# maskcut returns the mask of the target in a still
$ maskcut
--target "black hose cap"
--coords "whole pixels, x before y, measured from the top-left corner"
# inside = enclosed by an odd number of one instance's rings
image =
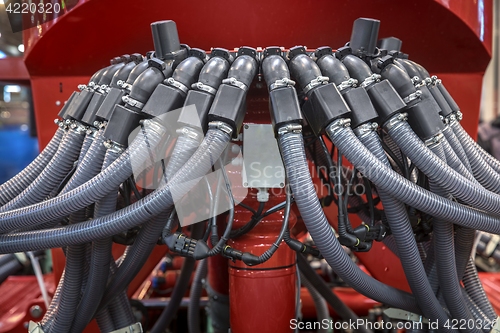
[[[344,117],[342,118],[349,117],[351,111],[338,90],[334,84],[330,83],[330,84],[320,86],[312,90],[307,101],[304,104],[302,110],[307,121],[313,132],[317,135],[321,134],[328,125],[333,121],[339,118]]]
[[[223,48],[213,48],[211,52],[211,57],[220,57],[224,59],[230,63],[234,60],[234,58],[228,50]]]
[[[167,112],[182,107],[186,94],[178,89],[163,84],[159,84],[151,95],[141,111],[146,114],[152,117],[156,117],[162,115]]]
[[[283,50],[281,47],[273,46],[269,46],[271,47],[266,47],[263,52],[263,58],[265,58],[269,56],[276,55],[283,57]]]
[[[395,37],[387,37],[389,38],[384,38],[379,40],[377,44],[378,48],[381,49],[391,51],[401,51],[402,44],[402,40],[399,39]]]
[[[269,92],[269,97],[271,116],[273,127],[276,131],[284,125],[291,123],[302,124],[303,120],[298,99],[297,93],[294,87],[289,86],[276,89]]]
[[[460,108],[451,95],[442,83],[437,83],[436,85],[443,96],[449,105],[453,113],[460,111]]]
[[[380,24],[379,20],[367,18],[359,18],[354,21],[349,45],[353,53],[359,56],[371,56],[375,54]]]
[[[130,134],[135,128],[139,126],[140,120],[144,118],[139,114],[125,107],[120,105],[116,105],[112,113],[103,135],[105,138],[115,142],[124,146],[128,146],[128,139]]]
[[[137,64],[141,63],[144,59],[143,55],[139,53],[133,53],[130,57],[131,61],[135,62]]]
[[[74,103],[69,106],[66,113],[67,117],[74,120],[79,121],[81,120],[93,96],[94,92],[87,90],[82,90],[79,94],[75,99]]]
[[[165,20],[152,23],[151,26],[154,46],[155,48],[155,53],[156,57],[163,60],[167,58],[169,54],[170,54],[181,49],[177,28],[175,22],[171,20]]]
[[[211,107],[208,117],[208,121],[222,121],[231,127],[233,131],[233,137],[237,138],[242,125],[246,109],[246,91],[238,87],[232,85],[222,84],[219,88]]]
[[[210,108],[215,96],[203,91],[194,90],[190,90],[188,93],[184,103],[184,107],[182,109],[178,119],[178,123],[183,124],[192,128],[197,129],[206,133],[208,127],[208,123],[207,119]],[[196,110],[196,115],[193,111],[190,107],[194,107]]]
[[[116,104],[123,104],[122,97],[125,96],[125,92],[121,89],[117,88],[111,88],[98,110],[96,114],[96,120],[101,121],[109,121],[111,115],[114,108]]]
[[[446,100],[437,86],[438,85],[430,85],[428,88],[432,96],[436,102],[439,106],[441,115],[446,118],[446,117],[454,112]]]
[[[352,51],[350,47],[349,46],[346,46],[338,48],[334,54],[336,58],[340,59],[338,60],[343,60],[346,56],[351,55],[352,55]]]
[[[331,47],[327,46],[323,46],[318,48],[317,48],[314,53],[315,57],[319,60],[322,57],[326,55],[333,55],[333,51]]]
[[[102,104],[105,98],[106,97],[102,94],[98,92],[94,92],[93,96],[82,118],[81,122],[89,126],[94,126],[94,122],[96,121],[96,115],[98,110]]]
[[[370,86],[367,90],[367,92],[371,100],[373,105],[379,116],[380,123],[383,124],[388,120],[394,115],[402,111],[406,106],[405,102],[402,99],[398,93],[388,80],[384,80]]]
[[[428,139],[433,137],[439,133],[444,129],[444,124],[439,115],[435,107],[434,101],[430,99],[425,99],[411,107],[407,109],[408,118],[408,122],[412,128],[415,133],[424,141]]]
[[[79,92],[74,91],[61,109],[59,113],[58,114],[59,117],[64,120],[67,119],[67,113],[69,108],[72,107],[72,103],[74,103],[77,98],[79,94]]]
[[[377,121],[378,115],[372,103],[368,94],[364,88],[358,87],[350,90],[343,94],[343,97],[351,110],[351,127],[355,128],[365,123]]]
[[[188,57],[196,57],[203,61],[204,62],[206,62],[207,55],[205,51],[201,49],[197,48],[190,48],[188,52]]]

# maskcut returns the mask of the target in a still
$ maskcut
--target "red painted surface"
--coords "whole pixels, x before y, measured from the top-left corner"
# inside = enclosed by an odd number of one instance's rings
[[[36,321],[40,321],[42,316],[34,318],[29,311],[31,307],[37,305],[41,307],[45,314],[46,308],[35,276],[11,276],[0,285],[0,333],[8,333],[26,332],[28,327],[24,325],[31,320]],[[44,276],[45,285],[50,298],[55,290],[54,276],[49,274]]]
[[[229,286],[231,331],[235,333],[281,333],[290,332],[290,320],[294,318],[295,314],[296,284],[296,254],[283,242],[273,256],[266,262],[257,266],[250,267],[239,261],[229,263]],[[271,215],[260,222],[253,230],[237,239],[229,241],[228,245],[243,252],[249,252],[255,255],[260,255],[273,245],[281,227],[283,218],[283,211]],[[238,206],[235,210],[234,228],[239,228],[250,221],[252,213]],[[270,199],[266,205],[267,209],[283,201],[283,195],[277,196],[271,194]],[[251,200],[244,201],[255,209],[258,204],[255,198],[255,192],[251,192]],[[291,228],[296,222],[296,215],[291,211],[290,222]]]
[[[403,40],[403,50],[433,74],[438,73],[448,89],[460,105],[464,114],[463,126],[472,134],[476,132],[482,76],[490,57],[491,45],[492,2],[487,0],[432,0],[402,1],[368,0],[318,1],[306,0],[299,2],[254,0],[237,2],[226,0],[212,2],[194,1],[169,2],[168,9],[163,1],[153,0],[148,2],[107,0],[80,0],[79,4],[67,14],[47,23],[24,32],[26,66],[31,76],[37,124],[41,146],[46,144],[56,129],[52,122],[62,105],[57,106],[55,102],[66,100],[79,83],[85,83],[96,70],[108,64],[110,58],[126,53],[145,52],[153,49],[149,24],[155,20],[170,19],[176,20],[182,42],[198,48],[222,47],[231,48],[243,45],[257,46],[280,45],[288,47],[300,44],[313,48],[326,45],[336,48],[348,41],[353,20],[361,16],[381,19],[380,37],[394,36]],[[230,270],[231,297],[238,305],[231,308],[233,331],[237,333],[250,331],[239,318],[245,317],[246,321],[277,327],[277,320],[263,322],[262,318],[291,318],[294,305],[295,267],[278,270],[250,271],[241,269],[241,263],[236,263]],[[371,252],[357,256],[374,277],[384,282],[403,289],[406,285],[398,258],[380,244],[375,244]],[[257,234],[234,243],[235,247],[258,254],[275,240],[277,220],[255,229]],[[253,87],[249,94],[247,122],[270,123],[266,89]],[[282,245],[275,256],[262,267],[267,268],[282,266],[293,262],[293,254]],[[145,265],[131,290],[136,290],[162,256],[158,252]],[[235,218],[239,221],[249,221],[244,212],[238,212]],[[227,283],[223,281],[219,289],[224,289]],[[261,326],[257,330],[264,332],[268,329]],[[209,265],[218,265],[214,260]],[[275,312],[279,317],[271,317]]]

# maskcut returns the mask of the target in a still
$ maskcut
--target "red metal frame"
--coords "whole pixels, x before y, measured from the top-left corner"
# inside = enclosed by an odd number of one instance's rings
[[[325,45],[339,47],[348,41],[353,20],[361,16],[381,19],[380,37],[394,36],[403,40],[403,51],[410,54],[410,58],[425,66],[433,74],[438,74],[462,108],[464,115],[463,125],[472,136],[476,133],[482,77],[490,58],[491,44],[492,2],[483,0],[448,1],[444,0],[392,1],[381,0],[305,1],[298,2],[257,0],[236,2],[227,0],[217,1],[185,1],[169,2],[168,7],[161,0],[152,0],[147,2],[108,0],[80,0],[79,4],[68,13],[50,22],[24,31],[25,61],[31,80],[40,144],[44,147],[56,129],[52,122],[63,103],[79,83],[86,82],[93,72],[108,64],[110,58],[124,53],[145,52],[152,49],[149,24],[155,20],[170,19],[176,20],[182,42],[198,48],[222,47],[231,48],[243,45],[257,46],[280,45],[289,47],[300,44],[313,48]],[[370,273],[379,280],[403,289],[407,288],[398,258],[378,243],[370,252],[358,256]],[[255,110],[245,118],[247,122],[269,122],[267,99],[263,94],[258,94],[248,101],[248,110]],[[143,271],[151,270],[162,256],[158,255],[147,262]],[[61,271],[61,257],[55,256],[54,266],[57,276]],[[134,281],[135,290],[148,275],[144,274]],[[225,277],[217,288],[226,289]],[[0,69],[0,79],[5,70],[3,65]]]

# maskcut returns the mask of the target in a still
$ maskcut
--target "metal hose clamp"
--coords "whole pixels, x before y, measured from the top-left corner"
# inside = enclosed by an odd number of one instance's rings
[[[228,78],[223,80],[222,83],[225,84],[232,85],[237,87],[241,89],[246,91],[249,88],[242,82],[237,80],[236,78],[232,77],[233,78]]]
[[[326,84],[329,82],[329,78],[324,76],[319,76],[314,79],[308,84],[304,87],[303,92],[307,94],[310,90],[318,86]]]
[[[76,132],[77,134],[81,134],[82,135],[86,134],[88,127],[79,122],[73,121],[69,123],[69,128]]]
[[[445,136],[441,133],[439,133],[434,136],[424,141],[425,145],[428,147],[439,144],[442,140],[444,137]]]
[[[198,83],[193,83],[191,87],[193,89],[204,91],[212,95],[215,95],[217,92],[218,91],[214,88],[201,82],[196,82]]]
[[[166,84],[170,86],[174,87],[180,90],[184,93],[187,94],[187,93],[189,90],[190,89],[180,82],[176,80],[171,77],[170,77],[166,80]]]
[[[416,90],[415,92],[409,95],[402,100],[407,104],[408,104],[412,101],[420,98],[422,94],[422,91],[420,90]]]
[[[378,128],[378,124],[374,122],[372,123],[366,123],[359,126],[353,130],[357,137],[360,138],[361,138],[372,132],[373,132]]]
[[[120,80],[118,82],[117,80],[117,85],[121,88],[130,92],[131,90],[132,85],[125,82],[126,81]]]
[[[269,88],[271,91],[278,88],[283,87],[289,87],[294,86],[296,82],[288,78],[284,78],[277,80],[271,84]]]
[[[122,145],[114,141],[110,140],[106,140],[103,144],[108,150],[115,153],[120,154],[125,150],[125,147]]]
[[[176,130],[176,133],[179,135],[183,135],[191,138],[199,142],[203,141],[202,140],[202,133],[190,127],[186,126]]]
[[[400,113],[390,118],[383,126],[386,131],[389,132],[392,128],[400,126],[407,120],[407,113]]]
[[[297,134],[302,132],[302,126],[299,124],[286,124],[288,125],[281,126],[278,130],[278,135],[281,135],[279,136],[289,133],[297,133]]]
[[[141,109],[144,107],[144,103],[141,102],[134,99],[129,96],[123,96],[122,99],[123,102],[133,107],[135,107],[139,109]]]
[[[329,125],[325,129],[329,137],[331,138],[337,135],[337,133],[345,129],[346,127],[350,127],[351,121],[350,119],[346,118],[342,118],[334,121]]]
[[[227,134],[231,137],[233,130],[229,125],[224,122],[220,121],[211,121],[210,123],[209,121],[208,128],[211,129],[216,129],[221,131]]]
[[[351,78],[345,81],[344,81],[337,86],[338,91],[341,91],[350,87],[356,87],[358,82],[358,80]]]
[[[368,77],[362,82],[360,86],[364,88],[365,88],[372,84],[380,81],[381,77],[381,75],[377,74],[372,74],[372,75]]]

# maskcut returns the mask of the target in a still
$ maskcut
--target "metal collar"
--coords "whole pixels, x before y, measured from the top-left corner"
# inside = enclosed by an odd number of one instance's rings
[[[278,88],[283,87],[287,87],[294,86],[296,82],[288,78],[284,78],[277,80],[271,84],[269,88],[271,91]]]
[[[288,125],[281,126],[278,130],[278,135],[281,135],[279,136],[289,133],[301,133],[302,131],[302,126],[299,124],[286,124]]]
[[[407,113],[400,113],[390,118],[384,125],[384,129],[388,132],[394,127],[402,125],[407,119]]]
[[[345,129],[346,127],[350,127],[351,121],[349,118],[342,118],[337,120],[336,120],[329,125],[327,126],[326,131],[329,137],[332,138],[340,131]]]
[[[174,87],[182,91],[183,93],[187,94],[187,93],[189,90],[190,89],[180,82],[176,80],[171,77],[169,77],[166,81],[167,85]]]
[[[310,90],[320,85],[323,85],[328,83],[329,82],[329,78],[324,76],[319,76],[314,79],[307,85],[304,87],[303,92],[307,94]]]
[[[445,136],[441,133],[439,133],[434,136],[424,141],[425,145],[429,147],[430,146],[439,144],[444,137]]]
[[[233,132],[233,129],[229,125],[224,122],[220,121],[211,121],[210,123],[209,121],[208,128],[211,129],[217,129],[227,134],[231,137]]]
[[[141,109],[144,107],[144,103],[141,102],[134,99],[129,96],[123,96],[122,99],[123,102],[133,107],[135,107],[139,109]]]
[[[408,104],[412,101],[420,98],[422,94],[422,91],[420,90],[416,90],[415,92],[409,95],[402,100],[407,104]]]
[[[202,91],[204,91],[212,95],[214,95],[217,93],[217,89],[214,88],[201,82],[196,82],[198,83],[193,83],[191,87],[192,89],[196,89]]]
[[[344,81],[337,86],[338,90],[341,91],[350,87],[356,87],[358,82],[358,80],[351,78],[345,81]]]
[[[235,78],[234,77],[232,78],[228,78],[223,80],[222,83],[225,84],[232,85],[237,87],[241,89],[246,91],[248,88],[243,82],[239,81]]]
[[[361,138],[372,132],[373,132],[378,128],[378,124],[374,122],[372,123],[366,123],[359,126],[353,130],[357,137],[360,138]]]
[[[381,77],[381,75],[377,74],[372,74],[372,75],[365,79],[360,85],[361,87],[365,88],[372,84],[380,81]]]

